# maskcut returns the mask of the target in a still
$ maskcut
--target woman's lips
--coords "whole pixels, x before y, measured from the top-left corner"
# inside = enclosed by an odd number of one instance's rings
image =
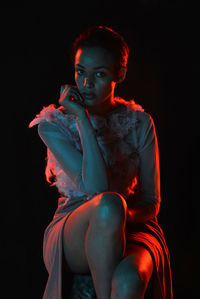
[[[85,99],[93,99],[97,96],[93,93],[87,93],[83,92],[82,95]]]

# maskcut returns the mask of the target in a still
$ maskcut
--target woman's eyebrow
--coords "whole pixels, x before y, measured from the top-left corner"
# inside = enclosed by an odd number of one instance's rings
[[[99,66],[92,69],[98,70],[96,69],[103,69],[101,68],[106,69],[110,69],[107,67],[103,66]],[[85,67],[79,64],[75,65],[82,68],[86,68]]]

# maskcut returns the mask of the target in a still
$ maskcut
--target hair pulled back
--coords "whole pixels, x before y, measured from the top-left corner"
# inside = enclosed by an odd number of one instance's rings
[[[123,68],[127,68],[127,65],[129,53],[129,48],[123,37],[118,33],[112,29],[104,26],[94,26],[89,28],[80,34],[75,40],[73,44],[73,49],[72,58],[74,63],[76,53],[78,49],[86,47],[98,47],[103,48],[110,52],[114,58],[115,64],[115,73],[117,77],[121,75],[121,72]]]

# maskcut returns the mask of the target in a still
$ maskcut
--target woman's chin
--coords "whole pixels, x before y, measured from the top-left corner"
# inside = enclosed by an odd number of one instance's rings
[[[99,106],[99,103],[94,100],[90,99],[85,99],[85,101],[84,102],[87,107],[95,107]]]

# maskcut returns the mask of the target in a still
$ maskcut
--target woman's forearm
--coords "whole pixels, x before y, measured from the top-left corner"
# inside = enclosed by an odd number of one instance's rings
[[[79,133],[81,141],[83,153],[82,172],[82,179],[85,188],[89,193],[93,193],[98,191],[102,192],[108,190],[108,186],[107,169],[106,164],[103,157],[97,141],[95,136],[94,131],[87,114],[84,114],[81,118],[77,118],[77,126]]]

